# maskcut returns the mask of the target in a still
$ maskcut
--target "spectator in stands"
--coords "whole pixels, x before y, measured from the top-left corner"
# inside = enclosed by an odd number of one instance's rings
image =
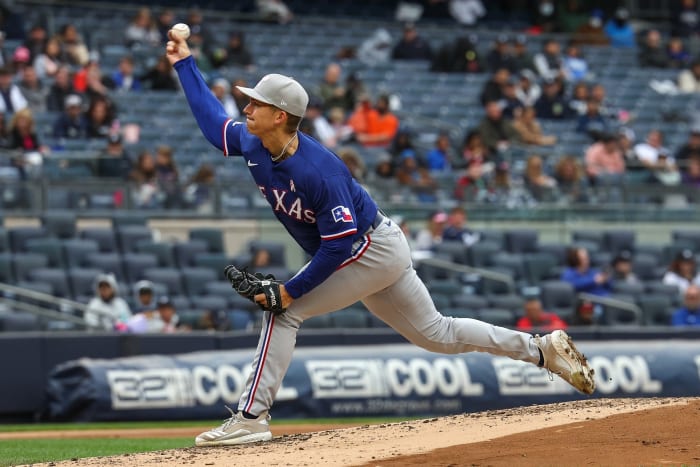
[[[39,79],[33,66],[28,66],[23,69],[18,86],[22,94],[27,101],[29,108],[35,113],[47,111],[47,100],[49,93],[49,88]]]
[[[87,133],[87,138],[95,138],[106,139],[109,134],[113,131],[118,124],[108,100],[102,97],[96,97],[90,100],[88,109],[86,113]]]
[[[128,320],[132,314],[128,304],[122,297],[118,296],[119,291],[116,279],[113,274],[100,274],[96,277],[95,296],[88,303],[85,311],[84,318],[88,325],[105,330],[112,330],[125,329]]]
[[[443,240],[446,241],[460,242],[469,247],[477,243],[480,239],[480,234],[467,227],[467,214],[464,208],[457,206],[449,211],[443,233]]]
[[[103,178],[115,178],[127,180],[132,168],[132,164],[130,156],[123,146],[122,139],[119,134],[110,134],[107,139],[107,145],[100,156],[97,160],[96,169],[96,176]]]
[[[292,21],[294,16],[289,7],[281,0],[256,0],[256,4],[258,12],[264,19],[276,22],[280,24],[286,24]]]
[[[210,88],[215,97],[221,102],[227,115],[235,120],[241,116],[241,114],[231,93],[231,84],[224,78],[216,78],[213,82]]]
[[[0,113],[0,149],[7,149],[9,146],[9,129],[6,120],[5,114]]]
[[[636,160],[636,156],[634,152],[634,149],[636,138],[635,132],[630,128],[626,127],[622,127],[618,129],[619,144],[625,161],[627,162]]]
[[[232,31],[229,36],[222,65],[228,67],[233,66],[250,68],[253,64],[253,58],[245,43],[245,36],[243,32],[239,31]]]
[[[156,23],[156,27],[160,35],[160,44],[165,43],[169,40],[168,37],[168,32],[176,22],[176,18],[174,13],[172,9],[167,8],[163,8],[159,12],[155,22]]]
[[[589,93],[588,85],[584,82],[579,82],[574,84],[569,101],[569,106],[573,115],[584,115],[588,109]]]
[[[162,55],[158,60],[155,65],[139,78],[142,83],[147,89],[156,90],[168,90],[175,91],[179,89],[178,83],[173,73],[173,69],[166,56]]]
[[[686,186],[696,188],[700,188],[700,154],[692,157],[687,160],[687,164],[684,172],[682,176],[682,183]]]
[[[516,112],[513,122],[514,129],[518,132],[523,143],[541,146],[547,146],[554,145],[558,139],[553,135],[544,135],[541,126],[537,120],[534,107],[529,106],[523,108],[520,112]]]
[[[592,99],[588,99],[586,107],[586,111],[583,115],[579,116],[576,128],[576,131],[580,133],[585,133],[595,140],[598,140],[602,134],[609,133],[611,130],[608,120],[602,115],[601,115],[598,101]]]
[[[700,93],[700,59],[695,59],[690,65],[690,66],[679,73],[678,80],[678,87],[681,92],[686,93]]]
[[[243,109],[247,106],[249,102],[249,98],[240,91],[237,87],[248,87],[247,82],[241,78],[237,78],[232,84],[230,88],[230,94],[234,100],[236,106],[240,115],[244,115]]]
[[[31,64],[44,51],[48,40],[48,35],[44,26],[40,24],[35,24],[29,29],[27,37],[23,44],[29,52],[30,62]]]
[[[504,97],[504,89],[510,78],[510,72],[505,68],[500,68],[494,72],[488,81],[484,85],[480,97],[481,104],[485,106],[488,101],[501,101]]]
[[[638,57],[638,62],[640,67],[665,68],[669,67],[669,58],[667,53],[663,46],[660,31],[651,28],[646,34],[639,50]]]
[[[587,189],[587,185],[583,169],[577,158],[573,156],[563,156],[557,163],[554,170],[554,175],[560,195],[564,197],[569,203],[575,203],[584,202],[588,199],[586,195]]]
[[[154,284],[148,280],[141,280],[135,283],[133,288],[134,294],[134,300],[135,306],[133,310],[134,313],[151,312],[156,311],[157,306],[156,303],[154,291]]]
[[[494,72],[500,69],[505,69],[514,72],[514,64],[512,59],[511,46],[509,39],[504,33],[497,36],[497,37],[491,50],[486,57],[486,63],[489,71]]]
[[[439,211],[440,212],[433,213],[429,216],[425,226],[418,231],[411,246],[413,251],[433,251],[436,245],[440,244],[443,240],[443,235],[448,217],[446,213]]]
[[[153,208],[158,207],[160,199],[160,192],[155,167],[155,161],[153,156],[149,150],[143,150],[138,157],[135,166],[129,175],[128,179],[136,185],[132,191],[134,199],[133,200],[135,207],[140,208]]]
[[[567,329],[567,324],[561,318],[554,313],[546,312],[543,308],[540,299],[536,296],[528,296],[525,301],[524,306],[524,316],[520,317],[516,324],[516,328],[522,331],[542,330],[547,332],[559,329]]]
[[[511,123],[503,118],[502,111],[500,104],[496,101],[490,101],[485,104],[485,115],[477,129],[481,136],[482,141],[489,150],[494,153],[507,150],[512,144],[520,141],[520,136]]]
[[[174,208],[180,206],[181,202],[181,194],[179,184],[179,171],[173,156],[173,147],[166,145],[160,145],[156,150],[155,170],[160,188],[165,195],[164,204],[164,208]]]
[[[0,67],[0,113],[11,114],[27,107],[28,103],[17,84],[13,84],[13,75],[11,70],[7,67]]]
[[[62,49],[65,54],[66,59],[69,64],[75,66],[82,66],[86,65],[89,59],[89,51],[79,34],[77,29],[74,25],[69,23],[62,26],[57,37],[58,37]]]
[[[209,75],[214,69],[214,66],[211,57],[212,52],[207,52],[210,48],[201,32],[201,28],[198,32],[191,34],[188,40],[188,45],[191,51],[191,53],[198,67],[207,80]]]
[[[511,121],[514,118],[516,114],[521,114],[523,110],[523,106],[518,98],[516,93],[519,82],[518,78],[514,76],[511,76],[502,89],[503,93],[503,97],[500,102],[502,108],[503,116]]]
[[[700,326],[700,288],[696,285],[689,285],[683,295],[683,306],[674,312],[671,318],[671,325],[676,326]]]
[[[112,80],[116,91],[122,91],[126,92],[131,91],[140,91],[142,88],[141,83],[138,78],[135,77],[134,72],[134,59],[130,56],[125,56],[120,59],[118,68],[112,75]]]
[[[190,41],[194,37],[199,37],[199,46],[203,54],[208,58],[212,56],[212,50],[216,43],[215,36],[205,23],[202,12],[197,7],[193,7],[188,12],[185,23],[189,25],[191,33]]]
[[[61,51],[61,47],[57,38],[53,37],[48,40],[42,52],[38,55],[36,57],[33,64],[40,79],[44,79],[48,77],[54,77],[60,68],[64,63]]]
[[[524,176],[524,180],[525,186],[535,200],[540,201],[549,201],[553,199],[554,190],[557,184],[556,180],[545,173],[543,166],[543,160],[541,156],[537,155],[532,155],[527,158]]]
[[[635,145],[634,152],[637,158],[647,169],[652,174],[652,179],[660,182],[665,185],[676,185],[680,183],[680,174],[674,159],[669,153],[668,149],[663,146],[663,134],[657,129],[653,129],[648,133],[646,141]]]
[[[668,42],[667,47],[668,61],[668,67],[671,68],[681,69],[686,67],[690,64],[691,56],[681,38],[677,37],[671,37]]]
[[[339,144],[348,142],[355,137],[352,127],[346,123],[345,112],[340,107],[332,107],[328,113],[328,120],[334,133],[335,137]]]
[[[31,64],[31,59],[29,49],[23,46],[21,46],[16,48],[13,54],[12,59],[12,68],[14,72],[15,78],[20,78],[24,69]]]
[[[544,83],[543,94],[534,105],[536,114],[541,119],[553,119],[557,120],[573,118],[574,116],[569,104],[562,91],[562,84],[559,79],[549,78],[545,78]]]
[[[479,73],[485,70],[476,44],[478,39],[474,33],[469,35],[457,37],[454,41],[445,43],[434,56],[431,67],[431,71],[444,72],[473,73]]]
[[[556,39],[547,39],[543,45],[542,52],[535,55],[534,60],[535,68],[540,77],[544,79],[564,77],[564,71],[563,58],[561,54],[561,47],[559,43]]]
[[[392,46],[393,40],[390,33],[385,28],[378,28],[366,39],[362,41],[356,52],[358,60],[365,65],[371,67],[388,63],[391,58]]]
[[[49,148],[41,144],[36,131],[34,119],[32,112],[28,107],[15,113],[12,117],[9,127],[9,143],[8,147],[12,149],[20,149],[26,153],[31,152],[36,152],[46,154],[49,152]]]
[[[395,180],[396,178],[396,165],[393,159],[390,154],[386,153],[381,153],[377,158],[375,170],[375,174],[381,179],[385,181],[390,179]]]
[[[87,122],[85,117],[82,112],[82,100],[80,96],[76,94],[71,94],[66,97],[64,106],[65,110],[56,120],[53,127],[53,138],[60,138],[79,139],[87,137]]]
[[[617,136],[612,134],[604,134],[599,141],[594,143],[586,150],[585,155],[586,172],[593,184],[615,184],[620,181],[625,171],[625,164],[624,157],[618,143]]]
[[[678,163],[682,163],[696,155],[700,155],[700,125],[694,125],[691,129],[686,142],[678,148],[675,154],[675,158]]]
[[[415,151],[411,149],[405,149],[399,156],[397,163],[396,176],[399,184],[410,189],[419,202],[431,203],[436,201],[436,196],[437,184],[428,171],[419,165]]]
[[[363,184],[367,174],[367,168],[364,161],[357,151],[350,147],[344,147],[339,149],[337,153],[339,158],[343,161],[353,177],[358,183]]]
[[[155,311],[145,311],[131,317],[126,324],[126,330],[135,333],[172,333],[178,331],[179,318],[176,312],[173,302],[166,296],[158,298]]]
[[[131,48],[148,47],[155,47],[161,44],[161,36],[152,17],[150,8],[146,7],[141,7],[137,12],[126,29],[124,35],[126,45]]]
[[[110,77],[103,76],[97,55],[92,55],[87,64],[80,70],[75,73],[73,81],[74,88],[77,92],[86,94],[91,99],[98,96],[104,97],[108,97],[110,88],[114,87]]]
[[[571,321],[571,326],[586,326],[598,324],[598,317],[596,314],[596,307],[592,302],[585,300],[581,300],[575,308],[574,315]]]
[[[197,171],[193,174],[184,190],[183,197],[188,207],[195,209],[199,214],[208,213],[212,213],[214,208],[212,194],[212,186],[215,180],[215,172],[211,165],[207,164],[203,164],[198,167]]]
[[[522,69],[519,75],[520,80],[519,84],[516,88],[516,96],[525,107],[534,106],[537,101],[540,97],[542,92],[541,88],[537,82],[536,74],[529,69]]]
[[[579,45],[603,46],[608,45],[610,41],[605,32],[603,25],[603,12],[599,9],[594,9],[591,14],[588,20],[575,29],[573,37]]]
[[[531,8],[529,9],[531,26],[527,31],[533,34],[552,33],[559,29],[557,22],[556,7],[554,1],[550,0],[538,0],[529,4]]]
[[[696,0],[681,0],[673,3],[671,17],[672,26],[671,31],[674,36],[688,39],[696,37],[700,34],[700,15],[698,12],[698,6]]]
[[[610,278],[608,273],[600,271],[596,268],[591,267],[588,251],[584,248],[578,248],[574,247],[569,249],[567,253],[567,266],[562,273],[561,280],[571,283],[577,293],[584,292],[600,296],[605,296],[609,295],[610,289]]]
[[[392,59],[411,60],[432,60],[432,51],[429,43],[419,35],[417,30],[414,24],[409,23],[404,26],[403,33],[401,40],[394,46],[392,54]]]
[[[371,107],[368,98],[361,99],[358,108],[349,119],[348,124],[352,127],[358,141],[365,146],[386,147],[392,142],[398,131],[399,125],[399,120],[389,109],[389,97],[386,95],[380,95],[377,100],[374,108]]]
[[[614,17],[607,22],[604,28],[605,35],[610,39],[610,44],[612,47],[623,48],[635,48],[635,33],[628,21],[629,19],[629,12],[624,8],[618,8],[615,13]]]
[[[451,161],[453,161],[451,144],[449,134],[443,132],[438,135],[435,143],[435,147],[426,154],[426,164],[429,171],[434,174],[437,173],[445,173],[450,171],[452,166]]]
[[[342,70],[340,65],[336,63],[329,63],[326,68],[323,79],[318,87],[318,95],[322,98],[324,111],[326,111],[333,107],[339,107],[345,109],[350,108],[354,103],[348,102],[346,89],[341,82],[341,76]]]
[[[588,63],[582,55],[579,46],[576,42],[570,41],[566,48],[566,52],[563,58],[563,66],[562,66],[564,77],[568,82],[576,82],[584,80],[589,77],[590,73]]]
[[[63,111],[67,97],[76,93],[73,87],[70,77],[70,72],[68,66],[60,66],[55,76],[54,82],[51,86],[47,98],[47,111],[54,112]]]
[[[684,249],[679,251],[661,280],[664,284],[673,285],[677,287],[681,296],[685,294],[686,290],[692,285],[696,286],[700,286],[700,274],[698,274],[695,257],[693,251],[689,249]]]
[[[312,97],[309,101],[304,118],[312,125],[312,136],[328,148],[333,149],[337,147],[338,142],[334,128],[330,124],[324,115],[322,101],[316,97]]]
[[[611,279],[612,283],[641,284],[640,280],[633,271],[632,265],[633,255],[629,250],[624,249],[619,251],[613,259],[611,265],[612,268],[611,273]]]
[[[514,73],[520,73],[525,70],[531,70],[535,69],[533,56],[529,52],[527,45],[527,36],[523,34],[517,34],[513,40],[513,48],[511,61],[512,65],[511,71]]]

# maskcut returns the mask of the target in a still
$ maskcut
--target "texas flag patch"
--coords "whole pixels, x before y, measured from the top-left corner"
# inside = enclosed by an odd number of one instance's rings
[[[335,223],[340,221],[345,222],[353,222],[353,218],[350,211],[348,207],[342,206],[338,206],[333,208],[332,212]]]

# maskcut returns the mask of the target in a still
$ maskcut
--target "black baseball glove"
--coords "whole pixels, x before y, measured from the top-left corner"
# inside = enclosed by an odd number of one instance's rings
[[[224,270],[225,275],[231,283],[233,288],[237,293],[259,305],[263,310],[268,310],[277,315],[284,313],[287,310],[282,305],[280,286],[283,282],[275,280],[274,275],[269,275],[265,276],[260,272],[253,274],[249,273],[245,270],[240,270],[232,265],[228,265]],[[255,302],[255,296],[259,294],[264,294],[268,303],[266,304]]]

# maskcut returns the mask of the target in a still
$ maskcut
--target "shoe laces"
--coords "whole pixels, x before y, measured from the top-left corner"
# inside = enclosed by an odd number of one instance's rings
[[[225,405],[225,408],[229,411],[231,415],[228,419],[224,420],[224,423],[219,427],[223,430],[226,430],[230,425],[236,421],[236,413],[227,405]]]

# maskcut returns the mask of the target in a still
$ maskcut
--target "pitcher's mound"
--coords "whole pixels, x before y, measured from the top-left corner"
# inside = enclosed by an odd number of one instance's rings
[[[156,464],[202,466],[322,466],[360,465],[373,466],[511,466],[522,465],[551,466],[582,465],[700,465],[700,399],[650,399],[591,399],[565,403],[459,415],[415,421],[384,424],[292,435],[276,433],[273,441],[264,444],[219,448],[195,448],[73,461],[54,464],[64,466],[140,466]]]

